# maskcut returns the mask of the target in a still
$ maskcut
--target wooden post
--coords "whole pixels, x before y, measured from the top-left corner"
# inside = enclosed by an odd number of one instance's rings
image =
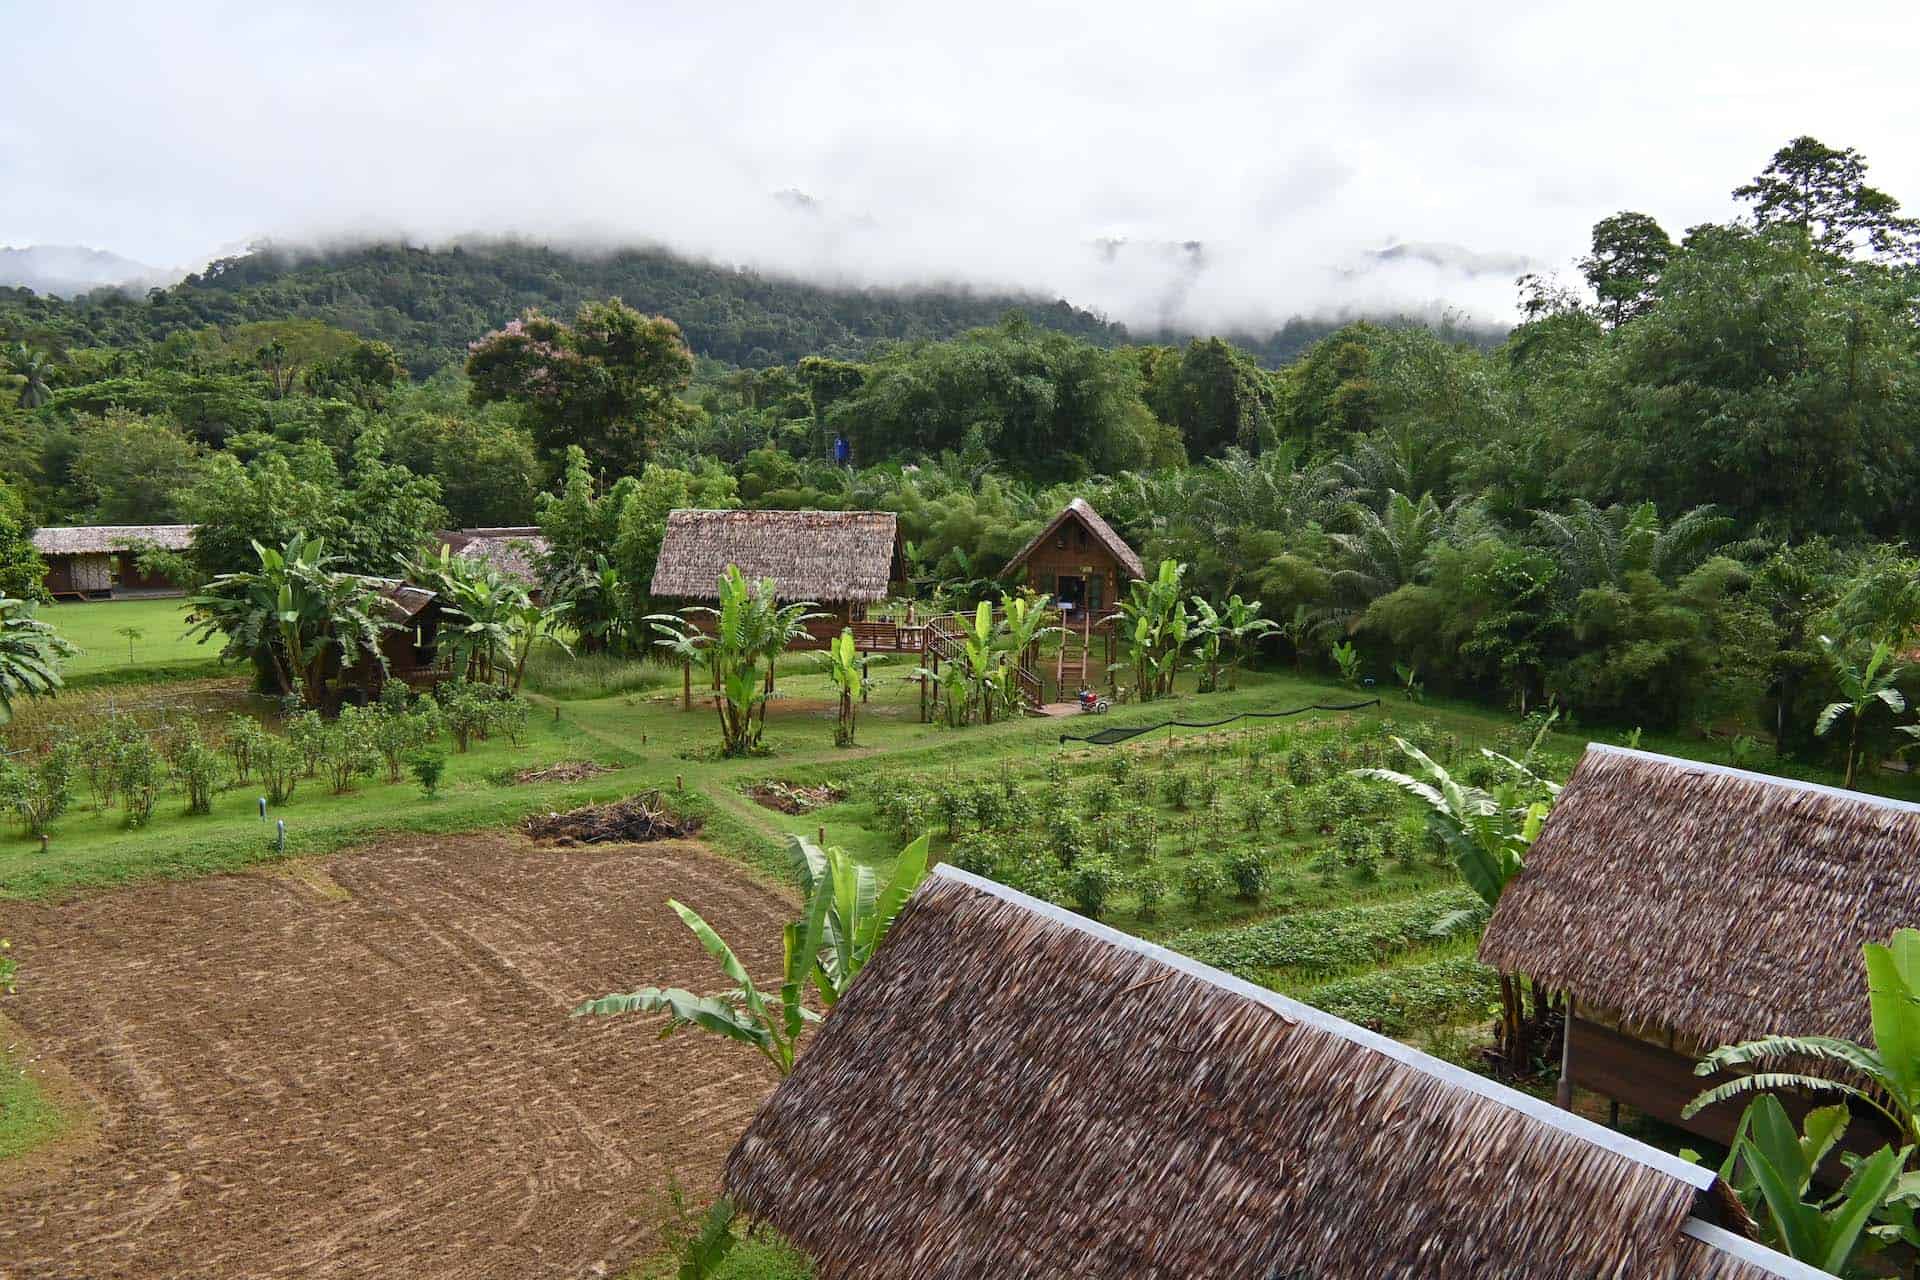
[[[1556,1105],[1565,1110],[1572,1111],[1572,1083],[1570,1075],[1570,1049],[1575,1010],[1575,1001],[1570,992],[1565,995],[1566,1004],[1563,1031],[1563,1041],[1560,1074],[1556,1092]]]
[[[683,711],[691,711],[691,661],[686,659],[683,663]]]
[[[817,844],[824,849],[826,844],[825,830],[824,825],[820,825],[817,829]]]
[[[923,674],[919,676],[920,692],[920,723],[924,724],[928,722],[928,681],[923,669]]]
[[[861,657],[861,675],[862,679],[861,702],[865,705],[869,700],[870,687],[869,666],[869,659],[865,656]]]

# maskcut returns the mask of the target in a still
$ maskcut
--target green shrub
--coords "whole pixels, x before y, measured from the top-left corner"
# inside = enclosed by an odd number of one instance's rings
[[[442,686],[440,699],[444,721],[453,738],[456,752],[467,753],[475,739],[485,740],[496,700],[490,689],[465,681]]]
[[[1484,1011],[1498,996],[1497,974],[1470,956],[1456,956],[1428,963],[1370,973],[1329,983],[1306,994],[1307,1002],[1333,1015],[1389,1036],[1402,1037],[1410,1032]]]
[[[517,697],[508,697],[495,700],[487,726],[488,733],[498,732],[505,736],[514,748],[524,745],[530,718],[531,707],[523,700]]]
[[[1163,877],[1154,872],[1146,872],[1134,878],[1133,887],[1139,903],[1139,915],[1142,920],[1151,921],[1158,918],[1160,907],[1166,896],[1166,883]]]
[[[317,710],[308,709],[296,713],[287,720],[285,727],[285,738],[297,753],[301,762],[302,776],[310,779],[316,777],[326,750],[327,724]]]
[[[1230,851],[1222,860],[1223,870],[1237,897],[1246,902],[1259,902],[1269,887],[1271,873],[1268,859],[1263,851],[1243,848]]]
[[[376,755],[372,739],[371,722],[381,714],[377,711],[369,712],[355,706],[344,706],[333,723],[328,726],[322,738],[322,757],[334,795],[345,794],[353,790],[359,777],[372,771],[372,761]]]
[[[1195,789],[1194,780],[1192,776],[1182,771],[1174,770],[1166,775],[1163,784],[1163,793],[1166,803],[1176,810],[1185,811],[1190,807],[1193,801]]]
[[[294,745],[278,735],[265,734],[254,747],[253,762],[256,776],[266,791],[269,802],[277,806],[287,803],[293,795],[302,769],[303,755]]]
[[[162,763],[159,751],[148,739],[140,737],[122,743],[114,762],[114,783],[123,803],[125,827],[132,828],[145,826],[150,820],[161,781]]]
[[[1182,891],[1195,910],[1205,910],[1214,903],[1225,889],[1226,880],[1220,869],[1211,859],[1196,859],[1184,868],[1181,879]]]
[[[212,812],[212,798],[221,781],[222,755],[209,747],[195,734],[183,741],[173,763],[174,774],[187,801],[188,815],[206,815]]]
[[[1188,930],[1170,939],[1166,945],[1197,960],[1250,979],[1279,970],[1321,977],[1376,964],[1387,956],[1410,947],[1473,934],[1484,924],[1487,912],[1479,896],[1465,887],[1452,887],[1393,902],[1302,912],[1226,929]]]
[[[254,767],[255,752],[266,732],[257,721],[245,714],[235,713],[228,717],[223,748],[232,764],[235,779],[242,784],[248,782]]]
[[[31,764],[18,761],[0,760],[0,805],[13,811],[30,835],[39,836],[49,833],[53,822],[65,812],[71,801],[73,776],[78,756],[78,747],[69,741],[51,750]]]
[[[1067,872],[1065,888],[1075,909],[1084,915],[1097,920],[1103,915],[1119,884],[1119,877],[1113,864],[1103,856],[1080,856]]]
[[[425,796],[430,799],[435,797],[446,770],[448,761],[445,753],[435,748],[422,748],[407,755],[408,768]]]

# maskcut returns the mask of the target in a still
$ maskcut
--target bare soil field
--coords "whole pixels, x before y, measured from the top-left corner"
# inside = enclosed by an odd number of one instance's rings
[[[656,1019],[569,1019],[581,998],[656,982],[714,991],[725,981],[664,902],[671,896],[697,906],[756,972],[778,972],[777,941],[790,905],[740,867],[686,842],[555,850],[500,834],[403,840],[270,873],[153,885],[61,905],[0,904],[24,979],[5,1012],[87,1098],[87,1141],[60,1157],[0,1167],[0,1276],[65,1280],[168,1277],[532,1278],[611,1275],[651,1247],[670,1179],[698,1197],[714,1188],[723,1155],[775,1081],[751,1049],[686,1034],[661,1042]]]

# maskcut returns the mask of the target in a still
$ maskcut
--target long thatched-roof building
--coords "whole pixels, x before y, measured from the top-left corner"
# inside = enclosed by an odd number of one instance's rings
[[[196,526],[187,524],[154,524],[146,525],[54,526],[39,528],[33,535],[33,545],[47,566],[44,585],[51,596],[101,600],[115,595],[178,593],[179,587],[167,578],[141,570],[138,553],[148,547],[177,552],[189,549]]]
[[[1738,1107],[1721,1108],[1684,1122],[1678,1113],[1703,1085],[1691,1068],[1704,1050],[1773,1033],[1835,1035],[1866,1041],[1871,1034],[1860,946],[1920,922],[1920,805],[1713,765],[1595,744],[1587,748],[1519,875],[1503,895],[1480,945],[1483,961],[1575,998],[1567,1056],[1569,1080],[1721,1140],[1738,1120]]]
[[[729,1156],[725,1188],[747,1213],[775,1224],[816,1258],[822,1280],[955,1280],[985,1276],[1113,1278],[1353,1276],[1747,1279],[1818,1274],[1712,1223],[1727,1205],[1712,1173],[1229,975],[947,866],[919,888],[882,948]]]
[[[651,595],[662,600],[709,601],[717,597],[716,581],[734,564],[748,580],[773,580],[777,597],[783,602],[812,601],[826,615],[808,626],[816,641],[827,639],[865,618],[868,606],[886,599],[905,577],[896,515],[887,511],[683,510],[670,512],[651,587]]]

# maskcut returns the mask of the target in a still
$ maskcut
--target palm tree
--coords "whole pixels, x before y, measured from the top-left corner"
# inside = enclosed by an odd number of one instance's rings
[[[23,380],[23,385],[17,395],[17,404],[24,409],[36,409],[50,402],[53,396],[48,381],[52,368],[52,361],[45,353],[34,349],[23,341],[15,345],[7,355],[7,364],[12,373]]]
[[[1671,585],[1722,546],[1736,522],[1716,514],[1712,506],[1696,506],[1663,525],[1652,502],[1630,507],[1618,504],[1602,508],[1585,499],[1574,499],[1565,512],[1534,511],[1534,534],[1551,550],[1560,567],[1555,589],[1568,601],[1590,588],[1620,585],[1629,573],[1644,571]]]
[[[1331,535],[1343,566],[1332,575],[1331,584],[1346,602],[1349,619],[1356,616],[1371,602],[1419,579],[1432,549],[1440,541],[1447,515],[1429,493],[1416,500],[1396,491],[1389,491],[1382,512],[1357,503],[1348,504],[1346,515],[1353,531]]]
[[[220,575],[190,599],[189,635],[205,640],[217,632],[227,637],[222,657],[255,661],[270,671],[282,695],[297,695],[309,703],[319,702],[331,656],[343,670],[363,656],[385,668],[379,637],[397,625],[387,616],[377,580],[332,569],[338,558],[326,556],[322,541],[297,536],[280,549],[251,544],[260,564],[257,570]]]
[[[60,660],[77,652],[73,646],[57,635],[53,627],[36,617],[33,603],[0,595],[0,724],[12,720],[15,698],[52,698],[62,687]]]
[[[1895,716],[1905,711],[1905,697],[1895,685],[1906,670],[1905,666],[1894,661],[1891,645],[1884,640],[1876,644],[1863,666],[1855,666],[1842,647],[1824,635],[1820,640],[1844,697],[1823,709],[1815,724],[1816,735],[1824,737],[1843,716],[1849,719],[1849,726],[1843,787],[1852,788],[1859,754],[1859,740],[1862,723],[1875,706],[1883,706]]]

